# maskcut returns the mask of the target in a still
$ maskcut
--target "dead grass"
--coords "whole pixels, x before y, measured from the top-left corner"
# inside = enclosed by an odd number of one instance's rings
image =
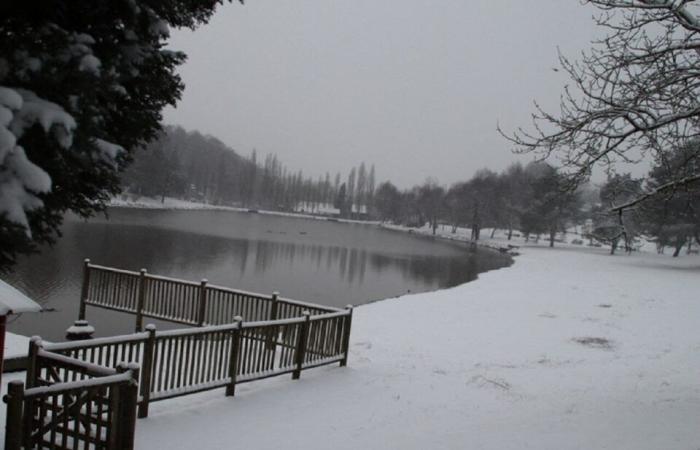
[[[613,348],[613,342],[605,338],[597,337],[577,337],[572,339],[576,343],[592,348],[600,349],[604,349],[608,350]]]

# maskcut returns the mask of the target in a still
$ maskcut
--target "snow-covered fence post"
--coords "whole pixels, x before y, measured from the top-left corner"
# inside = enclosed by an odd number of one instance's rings
[[[86,258],[84,261],[82,286],[80,302],[79,313],[79,320],[85,320],[86,312],[86,302],[88,299],[89,288],[90,282],[90,259]]]
[[[26,386],[28,389],[36,386],[36,380],[39,374],[40,368],[37,360],[38,352],[42,345],[41,337],[34,336],[29,340],[29,345],[27,361]]]
[[[113,398],[112,408],[112,441],[109,448],[124,450],[134,450],[134,443],[135,427],[137,412],[139,381],[139,366],[134,363],[129,364],[121,362],[116,369],[118,373],[131,372],[131,381],[114,387],[119,391]]]
[[[278,302],[279,292],[274,291],[271,297],[271,304],[269,318],[268,320],[273,321],[277,320],[278,312]],[[270,328],[266,345],[267,350],[275,350],[276,345],[278,330],[277,326],[271,326]]]
[[[206,313],[207,295],[207,287],[208,279],[201,279],[200,290],[198,300],[198,311],[197,326],[201,327],[204,325]]]
[[[292,379],[299,379],[302,369],[309,331],[310,325],[310,311],[306,310],[302,313],[304,319],[303,323],[302,321],[295,353],[295,360],[296,368],[292,375]]]
[[[13,380],[8,383],[8,392],[4,398],[7,405],[4,448],[7,450],[21,450],[23,438],[23,414],[24,384],[19,380]]]
[[[151,391],[151,384],[154,362],[154,355],[156,339],[156,327],[152,324],[146,325],[146,330],[148,333],[148,337],[144,343],[143,356],[143,362],[140,385],[140,393],[142,400],[138,410],[138,418],[146,418],[148,414]]]
[[[147,271],[144,267],[140,271],[137,300],[136,323],[135,330],[137,333],[142,331],[143,327],[143,310],[145,302],[146,297],[147,281]]]
[[[353,305],[347,305],[346,308],[349,312],[345,319],[344,318],[345,323],[342,347],[344,355],[342,360],[340,362],[340,366],[343,367],[347,365],[348,356],[349,352],[349,346],[350,336],[352,321],[353,309]]]
[[[240,345],[241,333],[243,324],[243,320],[241,316],[236,316],[234,319],[234,325],[236,325],[231,332],[231,340],[228,371],[229,381],[226,387],[226,396],[235,396],[235,389],[237,370],[237,363]]]

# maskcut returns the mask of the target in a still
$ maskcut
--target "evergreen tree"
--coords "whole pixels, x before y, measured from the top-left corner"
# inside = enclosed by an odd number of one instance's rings
[[[174,69],[185,60],[185,54],[165,48],[169,27],[195,27],[209,19],[220,0],[187,1],[171,0],[137,2],[96,0],[88,2],[55,0],[44,2],[29,0],[0,2],[0,153],[0,269],[9,269],[18,254],[34,251],[39,243],[52,242],[57,236],[64,212],[70,210],[83,217],[88,217],[105,208],[106,201],[119,190],[119,174],[132,158],[134,150],[155,137],[160,128],[161,110],[179,99],[184,86]]]

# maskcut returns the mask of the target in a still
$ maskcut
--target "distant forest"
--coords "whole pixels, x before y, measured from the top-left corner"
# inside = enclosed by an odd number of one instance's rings
[[[174,126],[166,126],[158,139],[136,152],[133,163],[121,178],[125,195],[133,195],[164,198],[171,197],[220,205],[238,206],[253,209],[262,208],[283,211],[299,211],[335,214],[345,217],[366,217],[372,203],[375,189],[375,169],[362,162],[345,176],[339,172],[333,177],[328,173],[315,179],[304,175],[301,170],[293,171],[284,166],[274,154],[267,154],[261,162],[255,150],[247,157],[241,155],[216,138]]]
[[[259,161],[255,150],[247,157],[241,156],[216,138],[176,127],[166,127],[160,138],[136,153],[134,162],[123,177],[124,194],[165,198],[166,196],[213,204],[311,213],[345,218],[372,219],[417,227],[429,224],[435,232],[439,224],[450,225],[453,233],[460,227],[470,228],[472,241],[480,240],[482,227],[490,229],[492,238],[497,229],[506,230],[509,240],[515,230],[536,239],[545,234],[553,247],[558,234],[575,225],[584,224],[583,233],[591,242],[609,244],[613,253],[620,245],[630,252],[641,235],[656,242],[660,253],[667,245],[674,248],[675,257],[687,243],[689,253],[693,242],[700,243],[699,198],[694,192],[679,192],[672,198],[651,199],[639,207],[617,212],[614,207],[639,197],[643,192],[668,182],[671,173],[685,165],[696,144],[676,149],[673,158],[652,168],[646,179],[636,179],[628,174],[611,175],[599,186],[585,184],[572,189],[569,179],[556,168],[543,162],[533,162],[524,166],[516,162],[499,173],[486,169],[480,170],[469,179],[444,188],[436,179],[428,179],[422,184],[401,190],[387,180],[376,186],[375,168],[362,162],[345,176],[339,172],[332,178],[329,173],[314,179],[284,166],[273,153]]]

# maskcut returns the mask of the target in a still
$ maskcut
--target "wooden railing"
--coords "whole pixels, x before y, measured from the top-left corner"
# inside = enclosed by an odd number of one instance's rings
[[[91,364],[111,367],[118,361],[138,363],[142,369],[139,384],[139,417],[147,417],[150,402],[225,387],[227,396],[233,395],[237,384],[290,373],[297,380],[303,370],[329,364],[338,363],[342,366],[347,364],[352,315],[352,307],[345,310],[312,316],[309,310],[303,312],[300,317],[266,321],[244,322],[239,315],[231,324],[163,331],[157,331],[154,325],[147,325],[146,331],[129,335],[44,345],[47,351],[84,361]]]
[[[269,295],[258,294],[209,284],[206,279],[196,282],[149,274],[144,268],[137,272],[96,265],[85,259],[79,318],[85,319],[87,305],[135,314],[136,318],[135,332],[143,331],[143,317],[149,317],[186,325],[198,326],[230,324],[235,316],[241,316],[245,322],[273,320],[300,317],[305,310],[314,315],[340,312],[341,309],[283,298],[276,293]]]
[[[26,387],[20,380],[9,382],[6,400],[7,406],[5,448],[10,450],[29,449],[85,449],[128,450],[133,449],[138,387],[139,369],[137,365],[117,364],[115,368],[102,366],[48,351],[42,345],[40,340],[34,339],[30,343]]]

